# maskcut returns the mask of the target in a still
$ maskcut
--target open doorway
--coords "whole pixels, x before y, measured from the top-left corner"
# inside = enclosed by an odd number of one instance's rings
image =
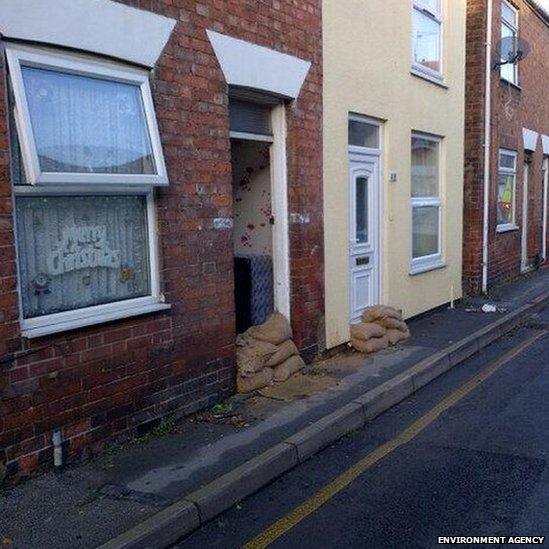
[[[230,125],[234,223],[233,240],[235,283],[235,304],[237,333],[241,333],[251,326],[262,324],[272,312],[280,312],[290,321],[288,211],[285,110],[284,102],[277,98],[258,96],[245,91],[245,97],[230,97]]]
[[[234,227],[233,237],[235,288],[235,304],[237,333],[241,333],[254,325],[263,324],[274,309],[273,223],[271,187],[270,150],[271,144],[267,142],[239,139],[231,139],[231,156],[233,180],[233,205]]]

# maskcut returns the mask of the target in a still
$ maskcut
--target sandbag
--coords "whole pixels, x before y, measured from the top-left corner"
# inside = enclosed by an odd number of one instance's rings
[[[292,330],[289,322],[281,313],[273,313],[264,324],[258,326],[254,326],[248,329],[246,333],[247,334],[254,338],[262,341],[266,341],[275,345],[279,345],[287,340],[292,338]]]
[[[236,350],[236,354],[237,368],[240,375],[246,377],[258,372],[264,368],[268,360],[278,351],[278,347],[270,343],[264,341],[248,339],[246,346],[237,345]]]
[[[387,336],[376,338],[372,338],[366,341],[355,338],[351,340],[352,346],[358,351],[364,353],[373,353],[379,351],[388,347],[389,340]]]
[[[277,352],[269,358],[265,365],[269,367],[274,367],[281,364],[289,358],[293,356],[298,354],[298,350],[294,342],[290,339],[277,346]]]
[[[270,368],[265,368],[259,372],[248,377],[244,377],[240,375],[237,375],[237,391],[240,393],[249,393],[255,390],[260,389],[272,384],[273,378],[273,370]]]
[[[394,319],[396,318],[386,317],[378,321],[381,325],[388,329],[393,330],[399,330],[402,332],[406,332],[408,329],[406,323],[402,320]]]
[[[386,333],[386,329],[382,326],[375,323],[359,323],[357,324],[353,324],[350,329],[351,333],[351,338],[359,339],[365,341],[366,341],[372,338],[376,338],[383,337]]]
[[[300,370],[305,367],[305,363],[302,358],[298,355],[294,355],[289,358],[281,364],[274,368],[274,382],[282,382],[287,380],[292,375]]]
[[[402,319],[402,312],[392,307],[381,305],[377,305],[366,308],[362,314],[362,318],[363,322],[374,322],[378,320],[383,318],[388,317],[394,318],[400,320]]]
[[[394,329],[389,329],[391,330],[387,330],[387,337],[390,345],[395,345],[401,341],[405,340],[410,336],[409,332],[404,332],[400,330]]]

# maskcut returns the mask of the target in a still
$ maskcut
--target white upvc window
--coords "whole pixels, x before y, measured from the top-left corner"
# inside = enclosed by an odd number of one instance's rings
[[[411,142],[411,206],[412,220],[411,273],[416,274],[444,266],[442,249],[441,180],[441,139],[435,136],[413,132]]]
[[[500,54],[502,63],[506,61],[516,53],[519,29],[518,18],[518,10],[505,0],[502,0],[501,7],[501,50]],[[501,64],[500,73],[501,78],[518,86],[518,62]]]
[[[437,80],[443,80],[443,68],[442,64],[443,54],[443,23],[442,0],[412,0],[412,70],[419,72]]]
[[[503,232],[517,228],[515,220],[516,200],[516,184],[517,162],[517,152],[515,151],[500,149],[499,153],[498,172],[497,216],[497,232]]]
[[[8,45],[6,50],[15,101],[15,116],[27,180],[31,184],[83,184],[125,184],[166,185],[168,181],[155,115],[147,71],[124,65],[106,62],[50,50]]]
[[[11,96],[10,108],[17,258],[22,335],[36,337],[168,308],[160,291],[154,186],[168,184],[147,72],[110,61],[52,50],[7,44],[6,48]]]

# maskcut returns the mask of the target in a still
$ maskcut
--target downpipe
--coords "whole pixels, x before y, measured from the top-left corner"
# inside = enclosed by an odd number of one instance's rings
[[[488,252],[489,218],[490,180],[491,133],[491,81],[492,35],[492,24],[493,0],[487,0],[487,10],[486,41],[485,45],[486,55],[485,82],[484,142],[483,144],[484,152],[483,202],[483,225],[482,248],[482,293],[487,294],[488,278]]]
[[[62,434],[60,429],[53,431],[52,437],[54,464],[54,470],[59,473],[63,467],[63,459]]]

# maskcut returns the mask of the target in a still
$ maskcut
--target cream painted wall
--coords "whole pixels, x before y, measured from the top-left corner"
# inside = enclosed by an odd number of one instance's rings
[[[324,112],[324,199],[327,346],[332,347],[349,340],[349,279],[341,273],[348,273],[348,207],[349,202],[347,123],[350,112],[383,119],[382,182],[382,302],[403,309],[405,317],[413,316],[449,301],[452,285],[456,299],[461,296],[464,104],[465,58],[465,0],[444,0],[444,36],[443,69],[446,88],[411,74],[411,0],[323,0]],[[412,129],[443,136],[441,160],[443,173],[441,184],[444,268],[410,276],[411,242],[411,216],[410,195],[411,161],[410,144]],[[398,182],[388,182],[388,173],[397,171]]]

